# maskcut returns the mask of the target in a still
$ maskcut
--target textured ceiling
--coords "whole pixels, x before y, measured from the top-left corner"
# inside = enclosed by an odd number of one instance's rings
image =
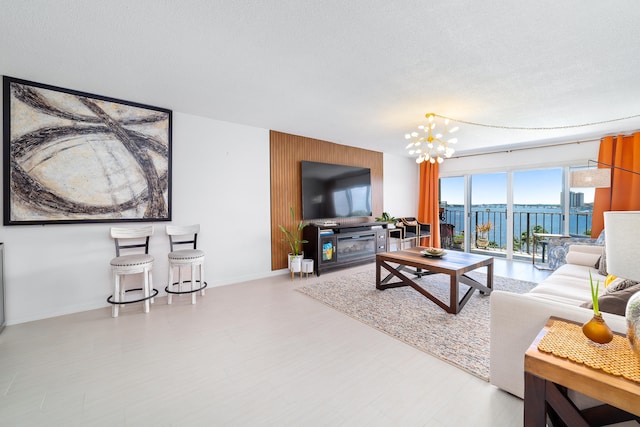
[[[162,0],[34,0],[26,1],[0,0],[0,72],[6,75],[172,109],[181,112],[291,133],[404,156],[404,134],[423,122],[427,111],[472,122],[507,126],[553,127],[597,122],[640,114],[640,4],[635,0],[608,2],[587,0],[543,1],[382,1],[360,0],[342,1],[266,0],[262,1]],[[458,153],[488,151],[497,146],[535,145],[587,138],[640,129],[640,117],[605,124],[552,131],[515,131],[464,125],[458,135]]]

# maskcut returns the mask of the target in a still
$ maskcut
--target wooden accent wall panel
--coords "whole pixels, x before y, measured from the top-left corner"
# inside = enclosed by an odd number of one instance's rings
[[[271,226],[272,270],[287,268],[287,255],[289,251],[288,245],[282,241],[283,234],[277,225],[281,224],[290,229],[302,219],[301,168],[299,163],[303,160],[371,168],[372,200],[372,209],[374,216],[380,216],[383,206],[383,153],[274,131],[270,131],[270,165],[271,187]],[[373,217],[363,217],[359,218],[341,218],[337,220],[342,224],[373,221]],[[290,205],[295,209],[296,221],[292,224],[289,209]]]

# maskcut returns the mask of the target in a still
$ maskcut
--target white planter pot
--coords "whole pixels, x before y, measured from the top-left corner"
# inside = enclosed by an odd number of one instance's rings
[[[288,257],[288,266],[289,270],[295,273],[299,272],[301,271],[301,267],[303,256],[303,254],[296,256],[289,254]]]

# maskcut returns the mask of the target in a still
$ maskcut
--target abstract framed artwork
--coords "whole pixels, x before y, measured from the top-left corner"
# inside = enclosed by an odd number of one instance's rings
[[[146,222],[171,220],[171,194],[172,110],[165,109],[3,76],[4,154],[3,166],[4,184],[3,210],[4,225],[116,222],[131,221]]]

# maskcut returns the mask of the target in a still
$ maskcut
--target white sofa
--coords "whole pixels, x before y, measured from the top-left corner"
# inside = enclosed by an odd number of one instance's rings
[[[600,280],[600,293],[604,292],[603,284],[606,277],[599,274],[595,266],[603,251],[603,246],[570,245],[566,263],[560,267],[528,293],[518,294],[501,291],[492,291],[490,299],[491,310],[490,325],[490,383],[520,398],[524,397],[524,353],[545,324],[550,316],[554,316],[582,323],[588,321],[593,315],[593,309],[580,307],[580,304],[591,301],[591,295],[588,272],[592,272],[593,281]],[[626,324],[624,316],[602,313],[605,320],[612,330],[626,334]]]

